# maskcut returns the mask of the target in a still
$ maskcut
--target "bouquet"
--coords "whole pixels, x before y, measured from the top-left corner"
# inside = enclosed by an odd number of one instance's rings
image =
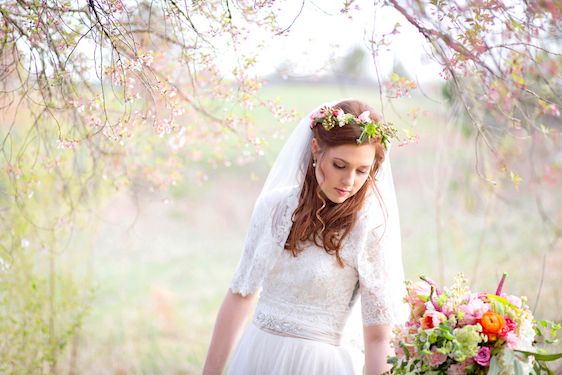
[[[506,275],[504,273],[495,294],[471,292],[467,280],[460,275],[456,279],[452,287],[441,290],[432,280],[422,276],[420,282],[406,282],[407,292],[405,299],[411,308],[410,318],[405,325],[395,329],[393,343],[396,355],[388,360],[393,366],[389,373],[394,374],[470,374],[507,375],[553,373],[544,362],[562,358],[562,354],[545,354],[538,351],[536,345],[540,338],[544,344],[557,344],[556,334],[561,325],[546,321],[536,322],[526,302],[526,298],[503,294],[502,290]]]

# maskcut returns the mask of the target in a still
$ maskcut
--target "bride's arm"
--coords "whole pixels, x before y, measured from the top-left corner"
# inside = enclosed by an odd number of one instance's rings
[[[213,333],[209,349],[203,370],[203,375],[221,375],[231,351],[239,336],[246,320],[253,307],[255,301],[257,297],[257,293],[251,294],[244,296],[233,292],[229,289],[224,299],[217,316]]]
[[[391,333],[392,331],[390,325],[370,325],[364,327],[365,357],[365,375],[379,375],[391,369],[391,366],[387,362],[387,356],[394,354],[390,345]]]

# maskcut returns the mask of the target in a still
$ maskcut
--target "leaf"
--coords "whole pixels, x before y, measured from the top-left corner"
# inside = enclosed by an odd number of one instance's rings
[[[543,335],[542,331],[541,330],[537,325],[535,328],[536,337],[537,336],[542,337]]]
[[[512,73],[511,77],[514,82],[519,84],[521,85],[525,85],[526,82],[524,78],[521,76],[515,73]]]
[[[520,361],[516,360],[515,359],[514,364],[515,375],[524,375],[524,371]]]
[[[487,296],[491,301],[493,308],[492,310],[497,313],[501,315],[505,315],[505,309],[506,307],[515,308],[515,306],[508,301],[508,300],[503,297],[498,296],[494,294],[488,294]]]
[[[494,294],[487,294],[487,296],[488,298],[499,302],[503,304],[512,308],[515,308],[515,305],[514,305],[505,298]]]
[[[523,25],[519,22],[513,18],[510,19],[511,26],[515,29],[522,29],[523,27]]]
[[[543,361],[553,361],[562,358],[562,352],[560,353],[546,354],[527,351],[515,350],[515,351],[523,354],[527,356],[534,356],[536,360]]]
[[[447,331],[443,331],[443,337],[450,341],[454,340],[455,337],[451,333]]]

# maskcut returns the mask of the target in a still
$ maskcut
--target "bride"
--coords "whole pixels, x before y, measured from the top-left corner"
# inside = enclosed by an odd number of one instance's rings
[[[368,374],[379,374],[389,369],[385,358],[392,353],[390,342],[392,324],[403,322],[407,313],[402,302],[404,291],[398,211],[388,154],[390,139],[395,137],[396,130],[382,122],[371,107],[357,99],[321,105],[300,121],[277,157],[254,207],[243,253],[219,312],[203,371],[205,375],[221,374],[233,349],[227,374],[355,374],[357,366],[347,345],[342,342],[342,333],[356,299],[360,299],[363,326],[364,360],[359,366]],[[244,323],[258,300],[251,324],[243,329]]]

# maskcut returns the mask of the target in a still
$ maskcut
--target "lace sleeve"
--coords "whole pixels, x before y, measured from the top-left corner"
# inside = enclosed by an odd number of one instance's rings
[[[370,230],[367,235],[365,244],[358,254],[358,269],[360,288],[363,325],[382,324],[399,324],[404,322],[408,315],[407,305],[404,304],[403,299],[405,294],[404,275],[401,253],[400,228],[397,218],[388,217],[386,225]]]
[[[285,201],[280,200],[280,193],[262,198],[257,200],[251,218],[245,241],[245,245],[238,264],[229,286],[231,291],[245,296],[257,292],[261,289],[264,280],[274,265],[276,260],[283,250],[287,232],[287,225],[290,229],[290,222],[289,208]]]

